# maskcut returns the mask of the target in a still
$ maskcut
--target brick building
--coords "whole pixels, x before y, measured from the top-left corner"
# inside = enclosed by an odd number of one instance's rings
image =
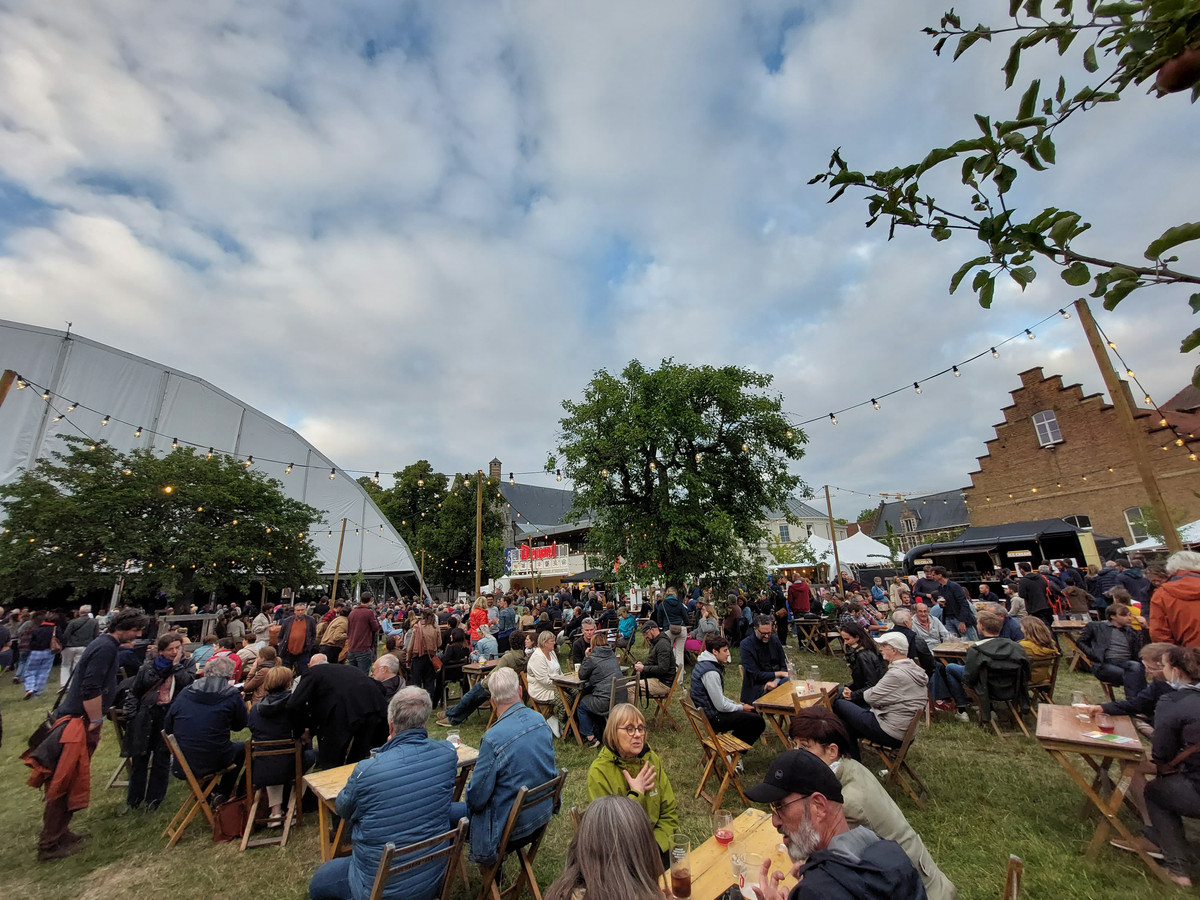
[[[1079,385],[1064,386],[1060,375],[1045,377],[1040,367],[1020,373],[1021,387],[1011,392],[1012,404],[1003,410],[1004,422],[995,426],[996,437],[986,442],[987,454],[978,458],[979,470],[971,475],[972,485],[964,489],[972,525],[997,525],[1020,521],[1060,518],[1101,535],[1122,538],[1131,543],[1147,536],[1138,520],[1149,503],[1132,458],[1124,442],[1115,409],[1098,394],[1085,395]],[[1161,426],[1157,413],[1134,407],[1136,420],[1154,465],[1168,507],[1177,517],[1176,525],[1200,518],[1200,463],[1190,458],[1188,449],[1175,446],[1173,432]]]

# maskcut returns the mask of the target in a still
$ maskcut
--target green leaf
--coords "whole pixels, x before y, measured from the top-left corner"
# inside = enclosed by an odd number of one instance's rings
[[[978,125],[985,136],[991,137],[991,130],[990,117],[985,116],[975,113],[974,117]]]
[[[1099,67],[1097,62],[1095,45],[1093,44],[1084,52],[1083,63],[1085,68],[1089,73],[1093,73],[1097,71]]]
[[[941,162],[953,158],[957,154],[949,148],[936,148],[931,150],[918,167],[917,174],[920,174],[932,168]]]
[[[1056,221],[1051,227],[1049,233],[1051,240],[1059,246],[1065,246],[1072,236],[1073,229],[1080,220],[1080,215],[1068,212]]]
[[[1031,143],[1020,156],[1031,168],[1037,171],[1044,171],[1047,167],[1041,163],[1037,156],[1035,147]]]
[[[1192,332],[1181,342],[1180,353],[1187,353],[1200,347],[1200,327]]]
[[[1127,38],[1129,45],[1134,51],[1142,53],[1149,51],[1155,45],[1155,39],[1153,34],[1147,30],[1138,30],[1128,34]]]
[[[1111,285],[1105,295],[1104,304],[1105,309],[1110,310],[1114,309],[1129,293],[1141,286],[1137,280],[1121,280]]]
[[[1066,268],[1060,273],[1062,280],[1069,285],[1078,287],[1086,284],[1091,278],[1089,268],[1083,262],[1077,261]]]
[[[1155,260],[1161,257],[1164,252],[1182,243],[1200,239],[1200,221],[1191,223],[1185,223],[1168,229],[1157,239],[1148,246],[1144,254],[1147,259]]]
[[[1140,3],[1124,2],[1113,2],[1098,5],[1093,13],[1096,18],[1113,17],[1117,17],[1137,14],[1144,11],[1144,4]]]
[[[993,299],[995,282],[993,277],[989,276],[979,291],[979,304],[986,309],[991,307]]]
[[[931,235],[935,240],[940,242],[946,240],[951,237],[952,233],[951,228],[944,226],[938,226],[931,229]]]
[[[1041,18],[1041,0],[1025,0],[1024,6],[1027,14],[1033,18]]]
[[[1006,78],[1005,88],[1012,86],[1019,68],[1022,48],[1020,41],[1016,41],[1012,46],[1008,57],[1003,67]]]
[[[953,58],[956,61],[960,56],[983,36],[979,31],[971,31],[962,35],[957,43]]]
[[[952,278],[950,284],[949,292],[954,293],[967,273],[974,267],[985,264],[989,261],[990,257],[986,256],[980,256],[966,262],[959,268]]]
[[[1200,312],[1200,293],[1194,293],[1189,299],[1189,305],[1191,306],[1193,313]]]
[[[1031,266],[1023,266],[1012,269],[1009,273],[1011,278],[1021,286],[1022,290],[1036,278],[1036,272]]]
[[[1066,91],[1065,77],[1060,76],[1058,88],[1056,92],[1055,98],[1057,102],[1061,103],[1065,97]]]
[[[1001,165],[993,176],[993,180],[1001,194],[1006,193],[1010,188],[1017,174],[1015,169],[1006,165]]]
[[[1047,135],[1037,141],[1037,148],[1038,152],[1044,161],[1052,165],[1055,163],[1055,146],[1050,136]]]
[[[1009,16],[1015,18],[1020,10],[1023,0],[1009,0],[1010,4],[1010,9]]]
[[[1029,86],[1029,87],[1021,99],[1019,106],[1018,119],[1024,119],[1032,117],[1034,113],[1040,89],[1040,79],[1034,79]]]
[[[1027,145],[1027,140],[1024,135],[1017,131],[1009,131],[1003,137],[1003,142],[1006,147],[1016,150],[1021,150]]]
[[[972,283],[972,290],[979,291],[982,287],[991,277],[987,270],[981,269],[975,276]]]

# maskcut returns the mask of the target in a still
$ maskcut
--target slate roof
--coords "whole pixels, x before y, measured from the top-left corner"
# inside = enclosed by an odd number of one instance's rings
[[[519,483],[510,485],[502,477],[499,489],[506,502],[512,505],[512,516],[515,521],[528,523],[545,528],[566,524],[571,521],[569,517],[574,497],[573,491]],[[515,518],[518,511],[521,515],[521,519]]]
[[[827,518],[826,514],[796,498],[788,498],[786,503],[789,513],[799,519],[823,519]],[[785,519],[787,515],[784,510],[772,510],[765,513],[766,519]]]
[[[921,496],[906,497],[902,500],[885,502],[871,535],[876,538],[888,535],[886,524],[890,523],[895,534],[901,534],[903,530],[900,521],[904,509],[911,509],[917,517],[917,532],[948,530],[969,525],[969,516],[962,489],[955,489]]]

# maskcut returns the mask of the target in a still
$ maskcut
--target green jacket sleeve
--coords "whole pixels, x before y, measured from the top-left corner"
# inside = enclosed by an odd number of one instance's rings
[[[659,813],[658,818],[654,825],[654,836],[662,852],[667,852],[670,848],[670,843],[679,823],[678,809],[672,785],[659,758],[657,765],[657,785],[659,793]]]

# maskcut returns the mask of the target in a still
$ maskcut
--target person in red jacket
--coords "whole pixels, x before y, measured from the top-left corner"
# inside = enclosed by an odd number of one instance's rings
[[[811,589],[807,579],[800,575],[787,589],[787,600],[794,619],[795,618],[809,615],[811,610]]]
[[[1150,633],[1152,641],[1172,643],[1183,647],[1200,647],[1200,551],[1179,551],[1169,557],[1166,564],[1168,580],[1154,591],[1150,613]]]

